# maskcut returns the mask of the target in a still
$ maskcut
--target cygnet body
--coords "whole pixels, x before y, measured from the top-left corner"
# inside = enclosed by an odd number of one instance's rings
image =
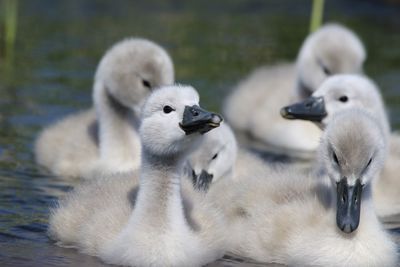
[[[230,252],[262,261],[282,263],[291,266],[352,266],[356,267],[367,266],[395,266],[397,259],[396,246],[379,222],[374,211],[371,192],[372,185],[379,176],[386,153],[382,130],[373,118],[360,110],[349,110],[335,116],[324,133],[318,153],[319,157],[318,172],[307,175],[300,174],[297,170],[288,167],[271,170],[270,176],[253,176],[229,189],[229,196],[222,205],[226,207],[225,214],[230,220],[230,226],[227,230],[227,237],[231,245]]]
[[[50,221],[50,235],[64,244],[75,246],[86,253],[99,256],[108,263],[133,266],[201,266],[222,256],[224,252],[224,241],[222,237],[222,218],[212,205],[190,195],[183,195],[180,184],[186,157],[199,144],[204,133],[218,126],[222,119],[217,115],[201,109],[198,105],[199,98],[197,93],[192,87],[182,86],[170,86],[155,91],[146,102],[144,106],[140,134],[142,146],[142,161],[139,171],[130,175],[90,181],[78,187],[62,201],[52,214]]]
[[[36,161],[56,175],[65,176],[89,178],[101,173],[128,172],[138,167],[140,162],[140,144],[137,131],[139,124],[139,111],[144,100],[155,87],[172,84],[174,80],[174,73],[172,61],[166,51],[158,45],[150,41],[139,38],[129,38],[117,43],[107,51],[101,60],[96,71],[93,92],[94,108],[68,116],[43,130],[35,143],[35,151]]]
[[[362,66],[365,59],[365,51],[363,45],[356,35],[345,27],[335,24],[328,24],[306,38],[299,53],[296,64],[280,64],[273,66],[262,67],[254,71],[249,77],[242,81],[238,85],[227,99],[224,106],[224,115],[235,130],[245,132],[260,143],[267,145],[268,149],[281,153],[302,157],[309,157],[310,153],[314,152],[318,145],[321,132],[313,123],[298,121],[287,121],[282,119],[279,113],[281,107],[303,99],[311,95],[325,79],[331,75],[339,73],[357,73],[362,71]]]
[[[317,91],[309,98],[301,102],[286,107],[282,109],[282,114],[288,118],[309,120],[313,121],[323,129],[329,125],[330,121],[335,114],[344,110],[356,107],[364,110],[376,118],[384,134],[384,140],[388,145],[388,155],[379,179],[373,189],[374,198],[377,214],[381,217],[389,216],[400,212],[400,179],[398,179],[398,172],[400,164],[400,138],[398,134],[394,133],[390,133],[390,126],[383,100],[378,87],[369,78],[358,75],[341,74],[333,76],[325,81]]]

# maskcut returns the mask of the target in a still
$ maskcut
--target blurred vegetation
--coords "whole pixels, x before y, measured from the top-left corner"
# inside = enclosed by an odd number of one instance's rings
[[[0,24],[2,29],[0,39],[2,43],[2,52],[0,55],[3,55],[4,62],[3,67],[8,71],[12,67],[14,60],[14,56],[16,36],[17,32],[18,0],[3,0],[0,2],[1,10],[1,14],[0,16],[1,20]]]
[[[9,38],[12,42],[13,75],[0,72],[0,119],[9,133],[0,133],[11,137],[16,131],[31,139],[42,126],[70,112],[90,106],[93,76],[97,63],[107,48],[120,39],[130,36],[138,36],[151,39],[165,47],[174,59],[177,82],[193,84],[200,92],[204,106],[216,110],[220,109],[225,95],[242,79],[257,67],[284,61],[294,61],[301,43],[309,32],[313,0],[221,0],[217,1],[175,0],[153,0],[141,1],[119,0],[69,0],[63,1],[41,0],[30,1],[0,0],[3,24],[6,13],[11,22],[6,25],[14,31]],[[347,0],[324,1],[314,0],[324,5],[324,22],[335,21],[345,24],[356,32],[364,42],[368,52],[365,70],[382,88],[390,110],[395,114],[400,114],[400,103],[399,84],[400,34],[399,7],[373,1]],[[0,66],[5,58],[5,28],[0,26]],[[392,116],[392,122],[396,127],[400,127],[400,116]],[[14,7],[14,12],[4,12],[6,3]]]
[[[314,32],[315,31],[321,26],[323,18],[324,2],[324,0],[313,0],[312,10],[311,14],[310,25],[310,33]]]

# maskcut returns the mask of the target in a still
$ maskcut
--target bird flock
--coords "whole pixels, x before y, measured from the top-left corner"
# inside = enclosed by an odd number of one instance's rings
[[[173,60],[161,46],[143,38],[128,38],[116,43],[105,53],[96,70],[93,87],[93,107],[62,119],[46,128],[39,134],[34,146],[36,162],[58,176],[80,178],[81,182],[51,207],[48,234],[58,245],[76,248],[81,252],[98,257],[106,263],[128,266],[201,266],[211,263],[229,253],[263,262],[284,264],[290,266],[396,266],[398,258],[395,240],[382,224],[385,218],[400,213],[400,137],[390,129],[389,120],[379,87],[362,72],[366,54],[363,44],[354,32],[339,24],[326,24],[305,39],[295,63],[284,63],[261,67],[239,82],[227,97],[222,108],[224,117],[201,107],[199,93],[192,86],[175,83]],[[286,155],[294,159],[288,163],[270,162],[236,139],[236,135],[244,136],[260,148]]]

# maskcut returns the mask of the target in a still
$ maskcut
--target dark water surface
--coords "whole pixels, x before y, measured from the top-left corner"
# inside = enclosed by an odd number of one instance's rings
[[[203,105],[217,111],[223,99],[233,85],[257,66],[294,59],[303,39],[308,31],[311,1],[267,0],[177,1],[140,1],[72,0],[66,1],[36,0],[31,1],[19,1],[18,33],[13,68],[6,68],[5,54],[0,52],[0,266],[106,266],[95,258],[77,253],[75,250],[58,247],[46,237],[48,209],[60,195],[64,194],[78,181],[70,181],[48,175],[34,164],[32,149],[33,141],[40,129],[64,115],[89,106],[91,102],[91,87],[95,68],[101,56],[110,45],[127,36],[139,36],[151,39],[167,48],[175,63],[177,81],[194,85],[200,92]],[[400,4],[387,4],[383,1],[326,0],[326,20],[344,23],[360,35],[368,50],[368,59],[364,69],[381,87],[390,113],[393,129],[400,129]],[[227,257],[211,266],[262,266],[258,264],[232,257]],[[399,227],[393,233],[400,233]],[[3,33],[1,28],[0,39]]]

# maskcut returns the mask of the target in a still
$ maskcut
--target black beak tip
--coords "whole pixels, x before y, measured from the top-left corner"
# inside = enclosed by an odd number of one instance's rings
[[[287,106],[282,108],[281,107],[280,114],[281,116],[286,119],[295,119],[295,117],[290,113],[292,113],[290,107],[291,106]]]
[[[355,225],[350,223],[346,223],[348,224],[343,224],[339,226],[339,229],[343,232],[347,234],[349,234],[355,231],[355,230],[359,227]]]
[[[204,134],[210,131],[211,130],[216,128],[220,126],[220,125],[223,120],[222,116],[219,115],[215,113],[212,113],[211,116],[204,125],[199,131],[200,134]]]
[[[222,123],[223,119],[224,118],[220,115],[215,113],[213,113],[209,124],[211,125],[215,125],[215,127],[217,127]]]

